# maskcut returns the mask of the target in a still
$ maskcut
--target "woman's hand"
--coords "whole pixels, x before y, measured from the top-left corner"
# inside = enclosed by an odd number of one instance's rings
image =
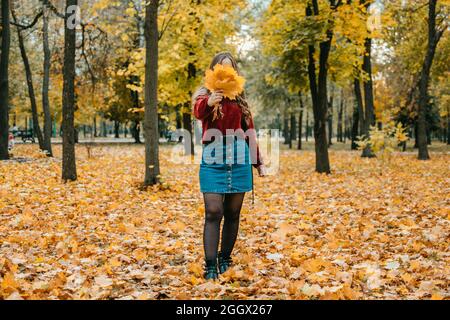
[[[259,165],[261,166],[257,167],[257,170],[260,177],[264,177],[267,176],[267,170],[265,166],[266,165]]]
[[[211,107],[216,106],[222,101],[223,97],[223,92],[222,90],[218,90],[213,92],[212,93],[208,100],[208,105]]]

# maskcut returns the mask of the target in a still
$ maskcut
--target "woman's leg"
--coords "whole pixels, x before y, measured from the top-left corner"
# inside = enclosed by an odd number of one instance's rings
[[[224,212],[224,202],[223,204],[224,194],[208,193],[204,193],[205,211],[205,215],[204,234],[203,238],[204,244],[205,260],[210,263],[215,263],[217,258],[217,254],[220,237],[220,226],[221,222]]]
[[[224,204],[224,224],[222,232],[221,252],[223,257],[229,257],[233,249],[237,236],[239,227],[240,213],[244,199],[245,193],[232,193],[225,195]]]

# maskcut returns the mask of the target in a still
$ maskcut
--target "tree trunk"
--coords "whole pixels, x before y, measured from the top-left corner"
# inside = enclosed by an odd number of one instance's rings
[[[332,143],[333,131],[333,108],[334,98],[333,89],[332,91],[329,102],[328,103],[328,115],[327,119],[328,125],[328,131],[327,129],[328,135],[328,146],[330,146],[334,143]]]
[[[179,105],[175,108],[176,116],[176,129],[182,129],[183,126],[182,121],[182,116],[180,112],[181,105]]]
[[[309,122],[309,112],[310,111],[306,110],[306,124],[305,137],[305,141],[308,142],[310,129]]]
[[[414,137],[414,143],[413,147],[414,149],[418,148],[418,122],[416,118],[414,125],[413,135]]]
[[[450,114],[447,114],[447,144],[450,145]]]
[[[140,144],[142,143],[140,139],[140,134],[139,121],[137,120],[135,120],[132,125],[131,132],[136,144]]]
[[[116,139],[120,138],[119,132],[120,128],[120,122],[118,121],[114,121],[114,134]]]
[[[289,138],[290,136],[289,143],[289,147],[291,150],[293,145],[292,145],[294,140],[296,136],[296,124],[295,113],[293,112],[291,112],[290,117],[290,129]]]
[[[184,143],[185,151],[185,155],[194,155],[194,148],[193,131],[191,114],[189,113],[184,113],[182,114],[183,120],[183,128],[187,131],[189,132],[190,138],[189,136],[190,141],[188,141],[188,144],[185,140]],[[186,111],[188,108],[188,106],[186,106]]]
[[[362,96],[361,88],[359,79],[355,78],[354,81],[354,88],[356,104],[358,109],[357,108],[358,120],[358,130],[357,134],[361,135],[362,136],[364,131],[365,115],[364,106]]]
[[[104,120],[102,120],[100,126],[100,136],[102,137],[106,137],[107,135],[107,133],[106,124]]]
[[[192,118],[191,113],[191,101],[186,101],[183,116],[183,128],[189,132],[190,153],[188,149],[188,145],[185,140],[185,155],[190,155],[195,156],[194,143],[194,131]],[[197,68],[195,64],[191,62],[187,66],[188,80],[190,81],[196,77],[197,73]],[[200,24],[199,17],[195,16],[195,20]],[[195,55],[195,52],[192,51],[188,54],[192,56]],[[192,92],[190,91],[188,96],[192,96]],[[197,28],[194,29],[197,30]],[[195,11],[194,14],[195,15]]]
[[[9,19],[10,5],[9,0],[1,0],[1,7],[2,29],[0,61],[0,160],[5,160],[9,159],[8,145],[9,129],[9,64],[10,42],[10,17]]]
[[[358,138],[358,130],[360,123],[360,115],[359,117],[360,112],[360,108],[359,104],[355,98],[355,104],[353,112],[353,118],[351,136],[351,150],[357,150],[358,148],[357,142]]]
[[[96,138],[97,136],[97,120],[96,116],[94,116],[93,121],[93,137]]]
[[[298,142],[297,149],[300,150],[302,149],[302,137],[303,119],[304,107],[302,94],[300,91],[299,94],[300,108],[298,124],[299,129],[298,136]]]
[[[63,152],[62,174],[62,178],[65,182],[69,180],[73,181],[77,179],[75,155],[75,132],[74,123],[75,101],[74,83],[75,79],[75,66],[76,44],[76,28],[69,24],[71,12],[68,7],[77,6],[77,0],[66,0],[64,43],[65,47],[64,52],[63,79],[63,104],[62,113],[63,119],[62,123],[63,139],[62,154]]]
[[[317,80],[316,73],[315,48],[314,45],[310,45],[308,49],[308,70],[310,89],[312,97],[314,117],[314,131],[315,145],[316,167],[316,171],[320,173],[329,173],[331,172],[329,160],[328,147],[326,133],[327,109],[327,66],[333,34],[332,28],[327,31],[327,40],[320,43],[319,64],[319,74]],[[317,0],[313,0],[312,3],[307,6],[306,11],[306,16],[319,15],[319,8]]]
[[[158,102],[157,98],[158,80],[158,41],[159,37],[158,26],[158,8],[159,0],[149,0],[146,5],[145,28],[146,51],[145,94],[145,115],[144,119],[145,141],[145,176],[144,185],[153,185],[159,182],[160,169],[159,164],[159,148],[158,119]]]
[[[288,145],[290,144],[289,129],[289,118],[285,111],[283,125],[284,145]]]
[[[338,142],[344,142],[343,123],[343,116],[344,104],[343,89],[341,89],[341,96],[339,108],[338,113],[338,121],[337,134],[337,138]]]
[[[22,34],[20,27],[17,27],[17,32],[19,47],[25,70],[27,84],[32,114],[33,126],[33,134],[37,137],[39,144],[40,150],[45,150],[43,138],[39,123],[38,113],[36,99],[33,82],[32,73]],[[17,21],[14,10],[11,10],[13,19],[17,24]]]
[[[53,156],[51,143],[52,129],[52,122],[49,101],[49,88],[50,76],[51,58],[51,54],[49,46],[48,31],[48,20],[49,10],[47,10],[46,5],[43,5],[43,42],[44,56],[43,73],[42,96],[42,102],[44,114],[44,136],[43,147],[46,152],[47,156],[51,157]]]
[[[363,134],[369,138],[370,130],[371,126],[375,125],[374,105],[373,90],[372,72],[371,57],[371,51],[372,42],[371,38],[366,38],[365,43],[365,53],[363,59],[363,70],[365,71],[369,78],[368,80],[364,82],[364,122],[362,135]],[[362,157],[366,157],[370,158],[375,156],[370,146],[363,148]]]
[[[437,0],[429,0],[428,23],[428,41],[427,50],[423,65],[421,70],[419,83],[418,120],[417,141],[418,149],[418,160],[429,160],[429,156],[427,138],[427,112],[429,101],[428,89],[430,73],[437,45],[443,33],[443,30],[436,30],[436,6]]]

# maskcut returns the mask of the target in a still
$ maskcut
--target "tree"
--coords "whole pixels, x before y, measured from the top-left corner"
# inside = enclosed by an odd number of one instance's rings
[[[343,125],[344,107],[344,90],[342,89],[341,88],[340,101],[338,112],[338,117],[337,136],[337,141],[340,142],[344,142],[344,129]]]
[[[437,46],[446,28],[440,29],[436,26],[436,19],[437,13],[436,8],[437,0],[430,0],[428,7],[428,43],[426,53],[420,74],[418,86],[419,91],[417,104],[418,104],[418,160],[428,160],[429,158],[427,138],[427,110],[429,103],[429,98],[428,89],[431,69]]]
[[[395,117],[396,121],[400,122],[409,128],[410,136],[415,136],[415,147],[418,147],[419,133],[419,111],[420,89],[427,87],[429,97],[421,101],[427,101],[427,107],[421,109],[421,118],[423,128],[423,117],[425,113],[425,140],[429,140],[430,134],[435,128],[434,122],[440,120],[440,130],[444,127],[445,122],[441,120],[446,114],[448,83],[448,71],[449,41],[448,32],[444,32],[448,27],[448,15],[449,5],[448,1],[436,1],[435,12],[435,26],[437,34],[443,32],[441,36],[433,40],[439,40],[435,48],[430,51],[434,46],[433,41],[429,41],[430,27],[433,19],[429,19],[430,0],[420,0],[412,2],[401,2],[390,0],[385,0],[385,9],[387,17],[383,34],[383,39],[387,48],[386,63],[377,65],[377,69],[385,75],[385,86],[390,92],[388,99],[392,101],[388,109]],[[421,76],[426,69],[433,50],[434,52],[430,67],[428,85],[423,86],[425,78]],[[439,109],[441,119],[436,119],[435,109]],[[428,147],[422,145],[422,154],[427,154],[423,150]]]
[[[0,59],[0,160],[5,160],[9,159],[8,145],[9,127],[9,72],[9,64],[10,42],[10,20],[9,16],[10,12],[10,5],[9,0],[1,0],[1,24],[2,28],[1,33],[2,37]]]
[[[146,53],[145,63],[146,61],[145,72],[145,111],[144,122],[145,144],[145,176],[144,185],[148,186],[153,185],[159,182],[160,169],[159,166],[159,143],[158,120],[158,42],[159,38],[158,25],[158,10],[159,0],[151,0],[146,4],[145,27]]]
[[[37,106],[36,98],[33,81],[33,76],[31,68],[30,63],[26,49],[22,31],[33,27],[37,23],[38,19],[43,15],[41,11],[34,19],[32,23],[26,26],[19,25],[16,16],[14,8],[12,6],[11,11],[14,23],[16,24],[19,47],[22,59],[24,65],[29,96],[32,114],[33,126],[33,131],[34,135],[38,138],[39,146],[41,150],[45,150],[44,146],[44,142],[42,132],[40,128]]]
[[[298,128],[299,126],[298,133],[298,140],[297,149],[300,150],[302,149],[302,136],[303,120],[303,116],[305,109],[303,101],[303,96],[301,91],[299,91],[299,95],[300,109],[298,121]]]
[[[368,16],[365,12],[366,8],[360,6],[359,1],[290,1],[272,0],[263,19],[262,28],[264,36],[262,40],[265,50],[275,57],[275,62],[282,70],[284,74],[289,73],[288,68],[292,66],[296,67],[296,77],[303,77],[303,62],[301,58],[292,59],[291,51],[301,53],[300,57],[306,58],[306,75],[313,106],[316,159],[316,171],[327,173],[331,172],[328,154],[328,150],[327,127],[328,122],[330,137],[332,126],[332,118],[327,116],[331,108],[328,102],[333,100],[328,94],[328,86],[344,88],[360,73],[359,79],[365,80],[367,74],[363,70],[363,55],[365,51],[365,40],[368,36],[367,23]],[[284,60],[290,62],[284,64],[278,63]],[[292,84],[292,78],[286,82]]]
[[[366,74],[368,78],[363,84],[364,88],[364,113],[361,112],[361,116],[360,119],[363,119],[363,123],[361,124],[362,130],[361,135],[368,136],[370,131],[371,126],[375,125],[374,102],[373,91],[372,68],[371,58],[372,44],[372,39],[368,36],[365,41],[365,53],[363,57],[363,70]],[[370,147],[370,144],[363,149],[362,153],[362,157],[366,157],[370,158],[375,156]]]
[[[317,62],[315,56],[316,49],[314,44],[310,44],[308,48],[308,70],[310,89],[312,97],[314,118],[314,133],[315,141],[316,163],[316,171],[320,173],[330,173],[330,167],[326,132],[327,110],[327,98],[328,100],[327,85],[328,67],[327,65],[330,52],[333,35],[333,26],[329,20],[326,32],[326,36],[325,41],[320,42],[319,47],[319,64],[318,66],[319,72],[317,77],[316,72],[316,66]],[[306,17],[316,17],[320,15],[318,0],[313,0],[312,3],[307,5],[306,12]],[[330,0],[329,5],[331,10],[336,10],[337,6],[334,0]]]
[[[66,0],[66,4],[64,24],[64,58],[63,75],[64,79],[63,92],[63,118],[62,122],[63,140],[62,179],[65,181],[73,181],[77,179],[76,163],[75,156],[75,131],[74,124],[75,102],[75,66],[76,44],[76,26],[74,22],[74,18],[73,13],[78,4],[78,0]]]
[[[48,27],[49,11],[44,3],[43,5],[43,19],[42,36],[44,53],[43,72],[42,95],[42,103],[44,114],[44,135],[43,147],[45,151],[46,149],[47,156],[52,157],[53,155],[51,143],[52,129],[52,123],[50,107],[49,96],[50,71],[51,65],[51,54],[49,46],[49,38]]]

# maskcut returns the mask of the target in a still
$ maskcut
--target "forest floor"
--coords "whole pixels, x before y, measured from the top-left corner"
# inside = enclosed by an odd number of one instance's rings
[[[56,158],[49,159],[39,153],[34,145],[17,145],[14,151],[16,160],[0,163],[0,299],[199,299],[450,299],[450,199],[450,155],[443,145],[432,150],[430,161],[417,161],[415,153],[396,154],[389,163],[382,164],[378,159],[361,159],[358,152],[331,150],[332,175],[314,174],[314,153],[310,151],[281,150],[280,172],[274,176],[255,179],[255,204],[251,204],[251,193],[246,197],[242,213],[240,231],[234,253],[235,265],[216,282],[205,282],[202,278],[202,237],[204,210],[198,183],[198,165],[176,164],[169,161],[171,152],[168,146],[161,147],[162,185],[142,190],[144,154],[143,147],[129,145],[77,146],[78,181],[64,184],[60,180],[61,173],[60,146],[55,147]]]

